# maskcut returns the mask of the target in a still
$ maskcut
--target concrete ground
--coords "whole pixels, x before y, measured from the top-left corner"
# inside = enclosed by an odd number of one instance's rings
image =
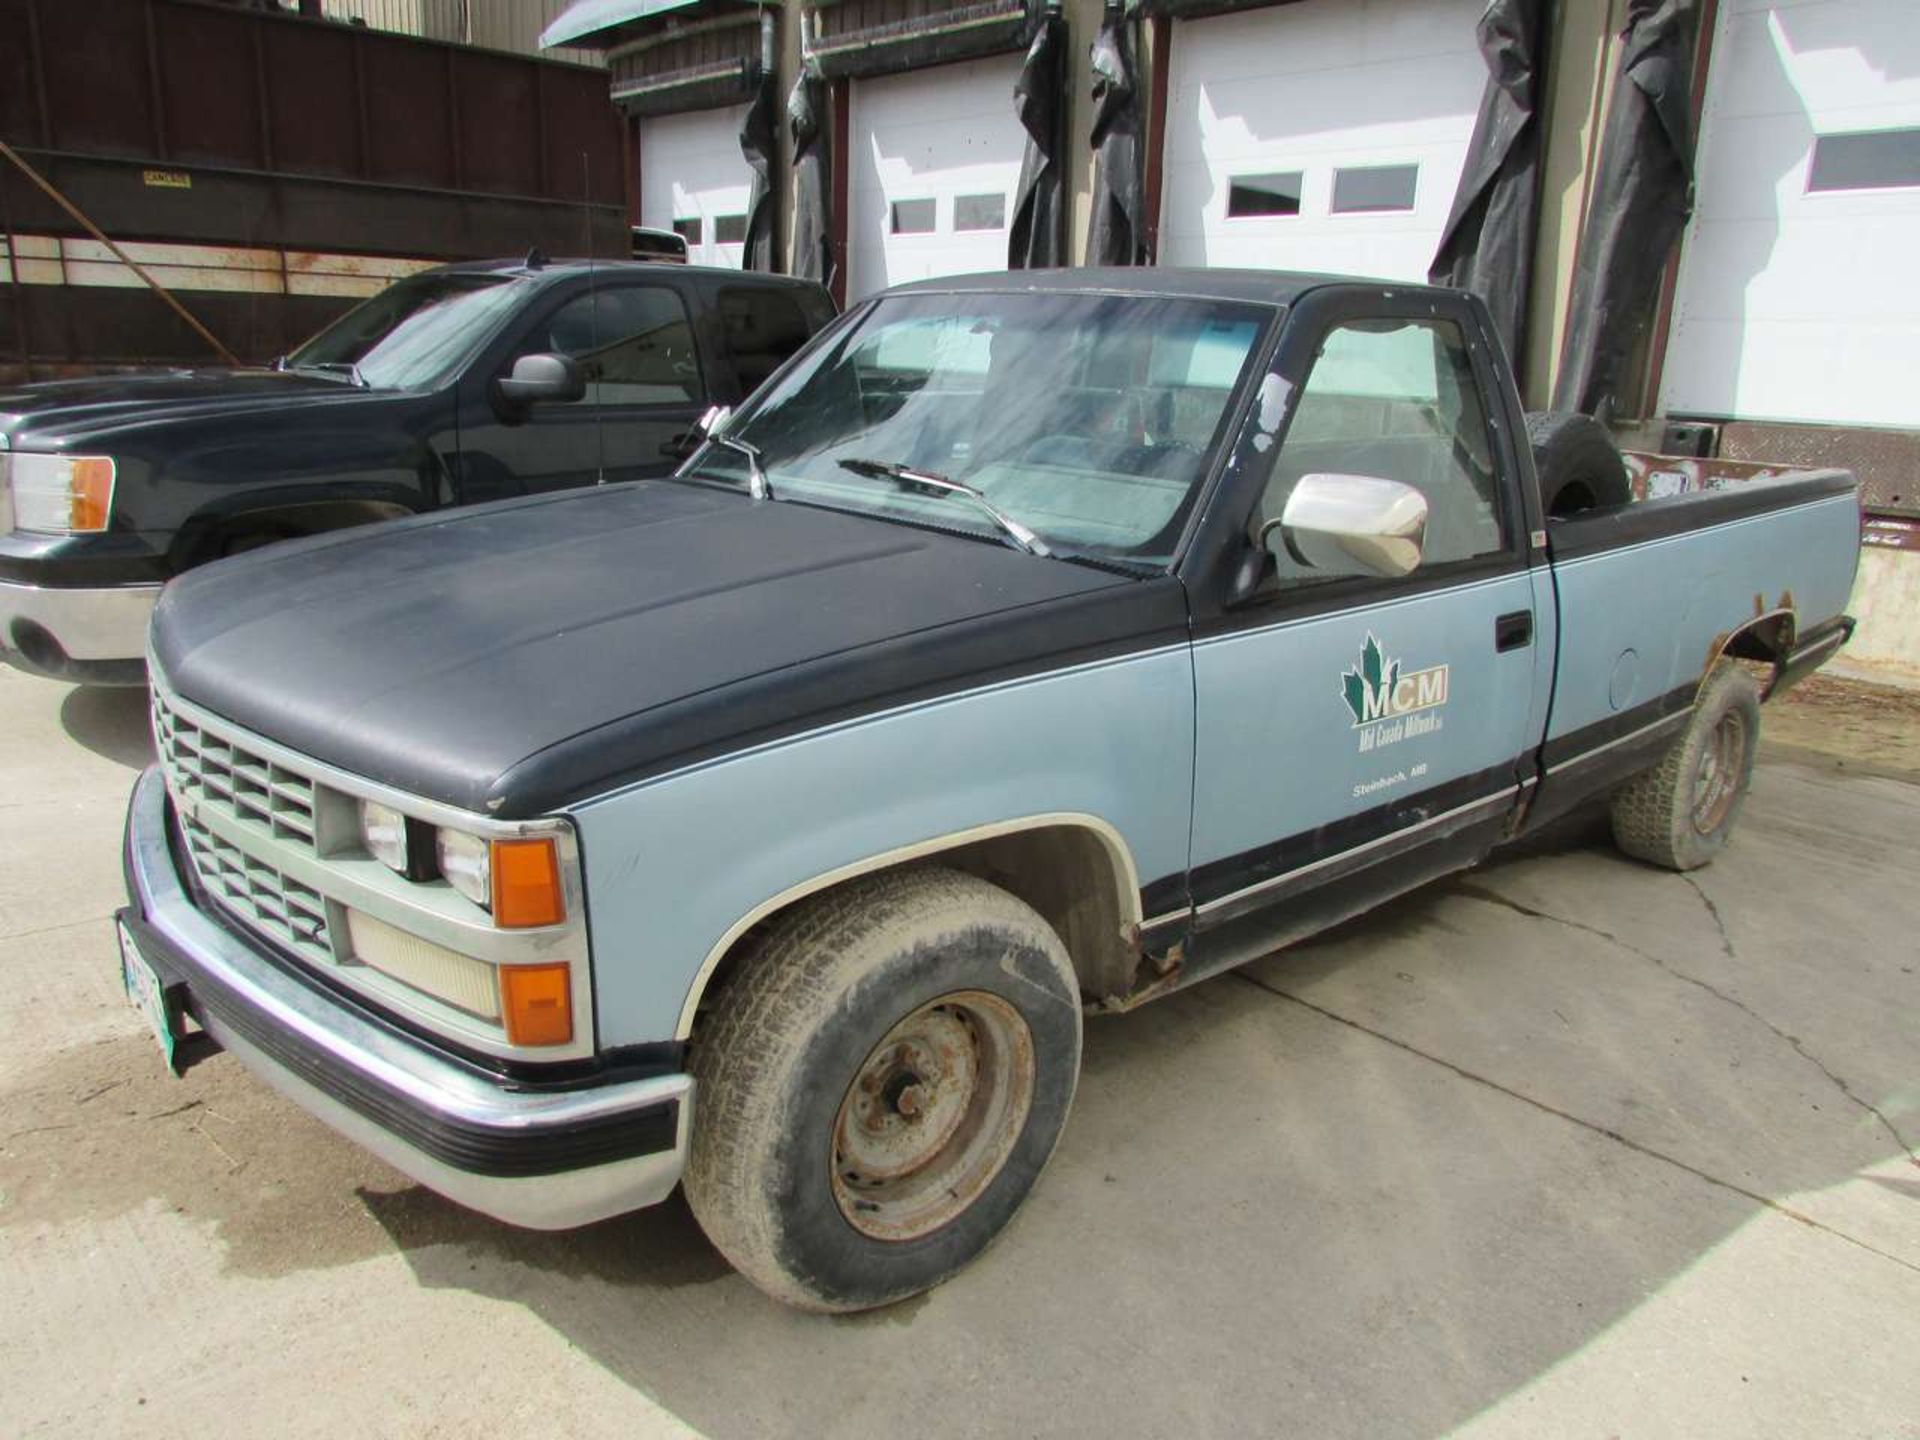
[[[171,1080],[121,995],[108,916],[118,902],[121,805],[147,750],[140,694],[73,690],[0,670],[0,1432],[36,1435],[1091,1435],[1920,1437],[1920,798],[1920,786],[1800,750],[1764,760],[1735,844],[1713,868],[1684,878],[1626,862],[1584,821],[1503,862],[1417,894],[1331,936],[1127,1017],[1090,1023],[1080,1097],[1055,1163],[1004,1240],[972,1270],[931,1295],[872,1316],[828,1321],[781,1310],[727,1271],[680,1203],[566,1236],[519,1233],[450,1206],[354,1149],[218,1056]]]

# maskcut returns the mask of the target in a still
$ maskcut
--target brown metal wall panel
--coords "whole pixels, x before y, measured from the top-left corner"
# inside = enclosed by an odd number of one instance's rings
[[[263,25],[261,35],[272,146],[277,170],[298,174],[349,177],[359,174],[359,114],[354,81],[354,53],[358,36],[341,26]]]
[[[1860,478],[1863,509],[1884,514],[1920,516],[1920,431],[1911,431],[1730,421],[1721,430],[1720,455],[1733,459],[1776,462],[1807,468],[1838,467],[1852,470]]]
[[[591,183],[584,192],[595,204],[624,205],[624,180],[621,170],[619,118],[608,96],[605,76],[582,71],[578,72],[549,72],[544,85],[545,119],[543,130],[547,152],[548,194],[554,198],[578,201],[583,197],[583,165]]]
[[[207,163],[266,169],[258,112],[252,24],[244,13],[197,6],[156,5],[153,12],[168,162]]]
[[[0,135],[19,143],[42,143],[40,116],[33,75],[30,0],[0,0]]]
[[[145,5],[134,0],[108,0],[104,3],[73,4],[57,0],[37,0],[35,8],[39,31],[43,80],[56,148],[83,153],[154,154],[155,125],[150,84]]]
[[[388,183],[457,188],[453,157],[447,53],[437,48],[386,43],[364,45],[362,61],[369,138],[368,178]]]
[[[458,72],[460,152],[464,174],[463,188],[521,195],[540,192],[539,114],[535,67],[521,59],[478,53],[461,54]]]

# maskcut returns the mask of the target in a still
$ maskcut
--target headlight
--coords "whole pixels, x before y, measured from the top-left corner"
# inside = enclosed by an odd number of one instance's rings
[[[403,875],[408,873],[407,823],[398,811],[372,801],[362,801],[360,805],[360,832],[362,841],[368,852],[390,868]]]
[[[6,475],[12,498],[13,524],[17,530],[62,534],[102,532],[108,527],[116,475],[115,461],[109,457],[14,452],[7,458]]]
[[[496,927],[525,928],[559,924],[566,916],[565,897],[556,841],[546,836],[486,840],[449,828],[436,831],[435,851],[441,875],[463,896],[492,914]]]
[[[491,847],[486,840],[457,831],[443,828],[436,832],[436,852],[440,873],[454,889],[478,906],[488,909],[492,908]]]

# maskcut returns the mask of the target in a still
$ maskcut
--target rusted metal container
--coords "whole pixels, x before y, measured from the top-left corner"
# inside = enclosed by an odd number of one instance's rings
[[[622,127],[599,70],[203,0],[0,0],[0,135],[142,264],[150,264],[205,324],[243,358],[268,359],[398,273],[442,260],[525,253],[621,255],[627,251],[627,179]],[[0,164],[0,376],[40,375],[95,365],[207,361],[207,345],[13,167]]]

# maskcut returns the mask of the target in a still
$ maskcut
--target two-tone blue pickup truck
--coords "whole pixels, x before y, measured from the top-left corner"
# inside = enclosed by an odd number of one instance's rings
[[[1619,504],[1618,454],[1574,421],[1535,422],[1548,504],[1511,374],[1479,301],[1454,291],[1268,273],[1093,270],[948,279],[890,291],[853,309],[727,418],[675,477],[426,516],[214,564],[167,587],[150,634],[157,765],[139,780],[127,826],[123,969],[169,1054],[200,1030],[311,1111],[448,1197],[518,1225],[565,1228],[661,1201],[679,1183],[717,1248],[770,1294],[821,1311],[876,1306],[932,1286],[980,1253],[1023,1201],[1060,1137],[1077,1080],[1083,1014],[1124,1010],[1289,943],[1485,855],[1577,802],[1609,796],[1620,845],[1660,866],[1703,865],[1727,842],[1754,765],[1760,702],[1842,645],[1861,522],[1850,476],[1817,471],[1715,493]]]

